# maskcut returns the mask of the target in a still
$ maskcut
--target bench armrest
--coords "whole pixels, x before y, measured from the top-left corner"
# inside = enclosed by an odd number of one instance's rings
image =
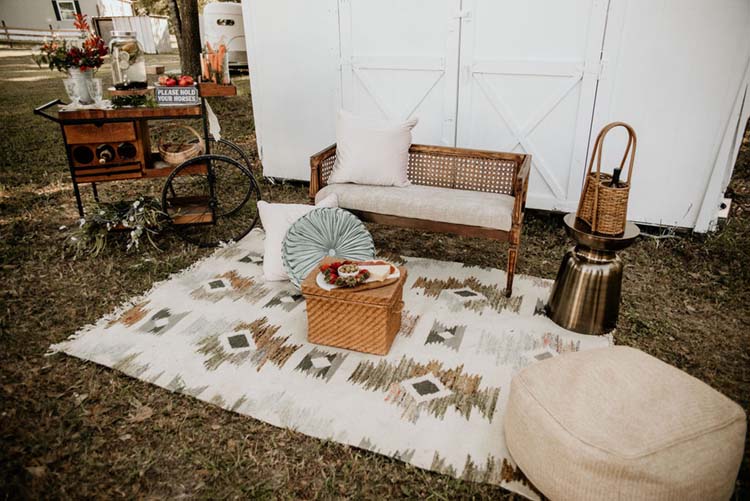
[[[531,155],[526,154],[521,164],[519,165],[514,182],[514,207],[512,217],[513,221],[513,225],[520,225],[522,221],[524,212],[528,188],[528,183],[531,166]]]
[[[315,154],[310,157],[310,169],[311,167],[309,194],[311,200],[314,204],[315,197],[319,190],[326,186],[336,157],[336,145],[335,143],[330,146]]]

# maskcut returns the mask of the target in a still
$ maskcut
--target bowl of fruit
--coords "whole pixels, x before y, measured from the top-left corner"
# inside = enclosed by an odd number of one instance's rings
[[[158,81],[158,85],[169,87],[173,87],[177,86],[182,87],[186,87],[195,85],[195,82],[192,76],[186,75],[166,74],[159,77]]]

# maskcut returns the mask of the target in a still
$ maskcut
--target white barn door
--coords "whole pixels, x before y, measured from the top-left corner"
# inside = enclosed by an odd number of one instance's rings
[[[395,120],[404,120],[410,117],[418,117],[420,121],[413,133],[415,143],[454,146],[455,136],[460,9],[461,0],[339,0],[339,17],[341,64],[340,98],[344,109],[360,115]]]
[[[462,6],[457,145],[461,147],[531,153],[532,163],[528,203],[530,207],[568,211],[575,210],[582,183],[600,63],[608,0],[463,0]]]

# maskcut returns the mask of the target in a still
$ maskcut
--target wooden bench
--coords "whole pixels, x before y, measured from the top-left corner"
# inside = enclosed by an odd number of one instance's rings
[[[531,162],[531,155],[423,145],[412,145],[409,150],[408,177],[413,186],[403,188],[327,183],[337,157],[335,144],[310,157],[311,174],[310,195],[312,200],[336,192],[341,207],[349,210],[365,221],[428,231],[445,232],[466,236],[487,238],[509,242],[506,295],[510,298],[519,247]]]

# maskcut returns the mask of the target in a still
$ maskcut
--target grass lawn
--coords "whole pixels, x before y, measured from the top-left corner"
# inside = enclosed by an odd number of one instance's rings
[[[0,497],[259,497],[315,499],[337,497],[378,498],[514,498],[501,488],[460,481],[414,468],[386,457],[277,428],[156,387],[93,364],[61,355],[45,357],[47,347],[111,311],[115,306],[208,254],[166,233],[159,240],[160,249],[129,255],[116,240],[99,256],[76,258],[63,248],[67,232],[59,227],[74,225],[78,217],[58,126],[33,115],[31,108],[64,95],[60,74],[38,69],[26,52],[0,49],[0,281]],[[626,265],[620,325],[615,335],[616,343],[637,347],[699,378],[748,409],[750,399],[750,136],[746,135],[730,189],[733,199],[732,216],[716,233],[706,236],[652,231],[621,255]],[[372,226],[377,247],[398,253],[505,268],[505,246],[488,241]],[[518,272],[553,279],[562,256],[571,243],[564,233],[560,215],[529,211],[523,233]],[[256,157],[248,77],[237,78],[240,97],[212,103],[227,136]],[[102,198],[131,198],[140,193],[155,193],[161,185],[132,182],[100,186]],[[264,198],[274,201],[306,201],[306,187],[263,183]],[[747,448],[736,491],[737,499],[750,496],[750,453]],[[158,56],[150,60],[177,67],[173,56]],[[145,405],[154,412],[147,420],[135,411]],[[98,74],[109,82],[108,65]],[[84,186],[85,201],[93,200]]]

